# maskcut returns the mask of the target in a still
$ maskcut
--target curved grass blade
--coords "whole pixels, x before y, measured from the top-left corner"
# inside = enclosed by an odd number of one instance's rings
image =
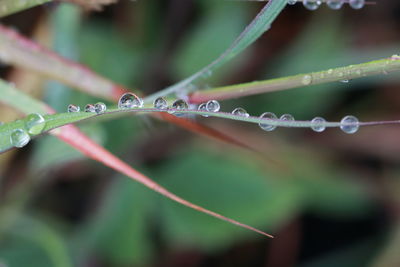
[[[83,134],[75,127],[68,125],[67,128],[62,128],[62,131],[56,135],[62,140],[76,148],[85,155],[125,175],[168,198],[183,205],[216,218],[226,221],[230,223],[250,230],[271,238],[273,238],[273,236],[262,231],[219,214],[196,205],[172,193],[146,176],[130,167],[127,163],[124,162]]]
[[[123,174],[170,199],[188,207],[233,224],[250,230],[271,238],[273,238],[273,236],[257,229],[201,207],[183,199],[172,193],[146,176],[134,169],[104,148],[96,143],[84,134],[74,125],[67,125],[64,127],[60,128],[55,131],[51,131],[51,133],[70,145],[90,158],[95,160]],[[0,90],[2,97],[0,100],[24,113],[39,112],[46,112],[53,113],[54,111],[43,103],[30,97],[15,89],[15,88],[0,80]],[[49,124],[44,130],[44,132],[50,129],[61,121],[65,122],[73,117],[73,119],[86,119],[97,115],[80,112],[75,114],[69,113],[46,115]],[[20,121],[8,123],[0,126],[0,144],[2,145],[5,139],[9,141],[9,136],[6,136],[6,131],[10,131],[14,127],[23,127],[23,120]],[[23,99],[24,105],[20,105],[15,99]]]
[[[263,8],[249,25],[245,29],[226,51],[222,53],[220,57],[202,69],[191,76],[174,85],[167,88],[159,92],[154,93],[146,98],[144,102],[150,102],[159,97],[164,96],[184,90],[188,90],[187,87],[192,83],[198,79],[217,69],[222,65],[226,63],[244,50],[270,28],[272,23],[287,4],[287,0],[270,0]]]
[[[356,79],[374,75],[387,74],[391,72],[400,71],[400,56],[394,55],[388,58],[372,61],[360,64],[326,70],[323,71],[296,75],[286,77],[240,84],[236,85],[220,87],[207,90],[193,92],[189,97],[190,103],[200,103],[211,99],[222,100],[230,99],[259,94],[313,85],[339,81]]]
[[[120,109],[114,108],[100,114],[84,112],[66,113],[43,115],[46,122],[44,129],[38,134],[30,136],[34,137],[69,124],[83,121],[94,117],[105,116],[117,113],[129,112],[140,113],[154,113],[171,112],[177,114],[190,114],[221,118],[263,125],[296,128],[308,128],[315,127],[316,124],[311,121],[291,121],[279,119],[273,119],[251,116],[247,117],[224,112],[208,112],[186,109],[175,109],[161,110],[153,108],[146,108]],[[10,140],[10,136],[13,131],[19,129],[26,129],[27,118],[7,123],[0,126],[0,153],[10,149],[14,146]],[[383,121],[363,122],[347,123],[346,126],[369,126],[391,124],[400,124],[400,120],[395,120],[393,121]],[[326,128],[341,127],[343,123],[339,122],[319,122],[317,126],[322,126]]]

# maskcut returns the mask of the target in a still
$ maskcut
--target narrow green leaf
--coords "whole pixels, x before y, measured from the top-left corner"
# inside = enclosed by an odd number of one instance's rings
[[[190,101],[194,103],[200,103],[210,99],[223,100],[277,91],[325,83],[341,81],[347,81],[353,79],[382,74],[386,74],[400,70],[400,55],[393,55],[391,57],[359,64],[325,70],[317,72],[307,73],[262,81],[258,81],[247,83],[221,87],[207,90],[194,92],[190,97]]]
[[[233,58],[244,50],[265,32],[270,28],[272,23],[287,4],[287,0],[270,0],[259,13],[256,17],[245,29],[226,51],[219,57],[211,63],[196,73],[180,82],[152,95],[149,96],[144,100],[149,103],[158,97],[163,96],[183,90],[189,90],[187,87],[196,80],[209,74]]]

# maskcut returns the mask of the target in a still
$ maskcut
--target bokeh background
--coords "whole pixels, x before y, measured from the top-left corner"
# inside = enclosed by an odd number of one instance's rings
[[[83,123],[78,126],[95,140],[139,170],[185,199],[273,234],[277,237],[270,239],[181,206],[97,163],[87,159],[65,144],[51,136],[40,137],[24,148],[8,152],[0,156],[1,193],[0,210],[0,266],[303,266],[400,266],[400,226],[399,217],[400,128],[396,126],[363,127],[357,134],[348,135],[335,128],[317,134],[308,129],[278,129],[273,132],[264,132],[256,126],[213,118],[194,118],[199,122],[221,131],[260,151],[255,152],[229,145],[188,132],[173,125],[144,116],[127,116]],[[132,1],[120,0],[117,4],[108,6],[101,12],[84,12],[79,7],[64,3],[52,3],[3,18],[2,22],[67,57],[78,61],[117,83],[149,94],[181,80],[212,61],[232,42],[265,4],[251,1],[197,0],[144,0]],[[209,77],[193,85],[200,89],[321,70],[388,57],[400,52],[400,3],[396,1],[379,1],[360,10],[353,10],[346,5],[336,12],[323,5],[316,11],[308,11],[300,4],[287,7],[273,24],[271,29],[246,51]],[[224,111],[241,106],[254,116],[269,110],[277,114],[290,113],[298,120],[309,120],[318,115],[334,122],[351,113],[362,121],[400,119],[400,97],[398,73],[338,83],[332,83],[220,102]],[[84,105],[98,100],[46,79],[38,74],[2,64],[0,68],[1,77],[44,100],[58,111],[63,113],[69,103]],[[0,121],[10,121],[22,115],[0,104]]]

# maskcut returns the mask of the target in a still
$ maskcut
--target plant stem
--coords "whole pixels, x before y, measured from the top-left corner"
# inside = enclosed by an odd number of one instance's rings
[[[322,71],[296,75],[262,81],[258,81],[229,86],[220,87],[207,90],[193,92],[189,97],[190,103],[200,103],[211,99],[222,100],[237,98],[245,96],[253,95],[277,91],[331,82],[344,81],[380,74],[388,74],[388,73],[400,70],[400,56],[394,54],[392,57],[360,64],[326,70]]]

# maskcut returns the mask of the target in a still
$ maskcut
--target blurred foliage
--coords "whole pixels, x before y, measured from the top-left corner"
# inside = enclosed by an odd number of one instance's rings
[[[88,135],[179,196],[209,209],[277,235],[275,240],[266,240],[255,234],[181,206],[101,166],[87,162],[82,155],[50,136],[43,137],[13,157],[2,178],[3,201],[0,210],[0,265],[20,266],[200,266],[211,262],[210,266],[227,266],[224,260],[241,256],[246,260],[262,265],[279,266],[264,258],[272,250],[281,261],[293,256],[297,266],[366,266],[380,253],[389,228],[388,217],[393,217],[392,203],[386,199],[387,190],[380,179],[386,169],[398,165],[398,147],[393,145],[391,154],[381,147],[366,150],[375,140],[388,139],[396,143],[397,133],[388,128],[378,129],[365,137],[361,133],[351,137],[329,131],[318,136],[300,129],[280,129],[270,134],[239,123],[231,124],[215,119],[216,127],[258,148],[261,153],[255,153],[194,137],[170,125],[165,125],[147,118],[127,116],[106,121],[95,121],[81,127]],[[122,1],[100,13],[85,14],[77,7],[65,4],[50,5],[27,12],[29,16],[47,18],[46,27],[53,40],[53,48],[62,55],[81,62],[104,76],[130,88],[155,91],[147,85],[167,86],[166,81],[174,82],[186,77],[213,60],[231,43],[260,8],[261,4],[230,1],[189,1],[185,4],[172,1]],[[261,79],[324,69],[358,62],[367,55],[370,60],[376,55],[391,56],[386,52],[399,43],[398,37],[383,34],[377,25],[367,33],[362,32],[363,22],[370,22],[369,15],[395,33],[397,17],[383,19],[393,6],[384,4],[355,11],[345,8],[336,12],[323,8],[315,12],[308,12],[298,5],[285,10],[266,36],[228,65],[197,84],[198,87],[210,87],[246,78]],[[349,110],[356,110],[359,117],[371,115],[370,100],[380,107],[393,101],[385,111],[388,116],[398,116],[398,94],[379,77],[346,84],[334,83],[227,101],[222,108],[242,106],[254,115],[269,110],[278,113],[291,113],[301,120],[315,116],[340,117]],[[55,82],[48,82],[44,99],[60,112],[70,103],[82,105],[98,101]],[[286,225],[300,221],[302,225],[294,234]],[[246,245],[261,253],[255,256],[246,254]],[[381,46],[372,46],[382,34],[387,37]],[[262,155],[278,160],[283,167],[278,168]],[[337,235],[339,221],[350,226]],[[23,14],[9,21],[20,26]],[[317,238],[316,245],[306,228],[311,228]],[[297,244],[295,256],[288,252],[292,244]],[[196,255],[185,265],[185,255],[190,258],[194,250]],[[319,220],[328,220],[327,227],[322,227]],[[253,66],[258,56],[263,64]],[[266,49],[273,49],[274,53],[264,54]],[[173,30],[183,24],[183,31]],[[232,265],[242,266],[240,259]]]

